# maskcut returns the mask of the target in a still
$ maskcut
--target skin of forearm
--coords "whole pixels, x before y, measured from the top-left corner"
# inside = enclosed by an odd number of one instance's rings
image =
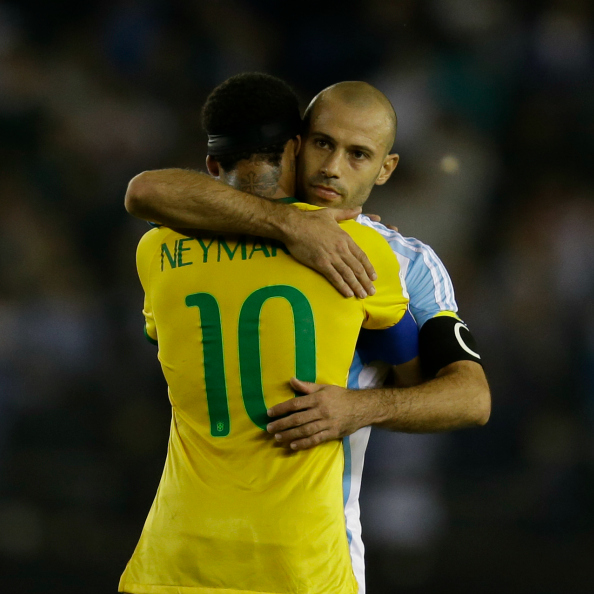
[[[364,253],[348,234],[340,228],[338,221],[356,217],[361,209],[323,209],[319,211],[303,211],[289,205],[264,199],[236,189],[200,172],[181,169],[166,169],[142,172],[130,181],[125,198],[125,207],[130,214],[141,219],[161,224],[170,228],[191,234],[191,230],[253,235],[274,239],[284,243],[296,260],[323,275],[345,297],[357,296],[362,299],[375,291],[372,282],[376,278],[373,267]]]
[[[235,189],[203,173],[181,169],[166,169],[142,172],[131,180],[126,193],[125,204],[127,211],[135,217],[172,227],[259,235],[280,240],[285,239],[285,231],[291,225],[292,217],[300,215],[296,210],[284,204],[273,203]]]
[[[436,378],[416,386],[404,388],[392,387],[359,391],[361,409],[360,413],[362,426],[373,425],[393,431],[417,433],[446,431],[466,427],[483,425],[487,422],[490,412],[490,394],[487,382],[482,369],[477,363],[461,361],[442,369]]]

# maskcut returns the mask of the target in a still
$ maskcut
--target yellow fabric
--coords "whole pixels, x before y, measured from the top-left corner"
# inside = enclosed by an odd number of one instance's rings
[[[138,545],[120,580],[120,592],[161,594],[261,594],[354,594],[358,590],[351,566],[344,518],[342,484],[343,460],[342,442],[337,440],[307,451],[291,452],[276,446],[273,437],[262,428],[269,421],[264,410],[294,396],[287,382],[296,372],[296,357],[314,376],[300,378],[345,386],[360,327],[385,328],[398,323],[408,306],[399,282],[399,265],[387,242],[373,230],[349,220],[340,224],[367,253],[378,274],[375,295],[364,300],[343,298],[321,275],[297,263],[280,245],[263,238],[219,236],[188,238],[167,228],[152,229],[141,239],[137,254],[138,271],[146,295],[144,309],[147,334],[159,343],[159,357],[169,388],[172,411],[171,433],[164,473]],[[214,381],[217,357],[215,301],[220,309],[224,358],[224,383]],[[290,295],[262,299],[259,327],[261,373],[253,361],[258,349],[252,339],[258,332],[255,292],[262,288]],[[229,410],[229,423],[211,421],[208,397]],[[306,300],[311,306],[315,335],[309,336]],[[253,394],[260,377],[266,405]],[[205,362],[213,374],[207,380]],[[295,324],[291,302],[295,307]]]

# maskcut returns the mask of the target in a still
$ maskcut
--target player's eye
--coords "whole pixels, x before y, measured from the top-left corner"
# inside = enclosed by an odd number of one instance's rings
[[[352,156],[357,160],[361,160],[366,158],[368,156],[362,151],[358,151],[358,150],[352,152]]]
[[[320,148],[327,148],[329,145],[327,141],[322,139],[316,139],[315,141],[315,145]]]

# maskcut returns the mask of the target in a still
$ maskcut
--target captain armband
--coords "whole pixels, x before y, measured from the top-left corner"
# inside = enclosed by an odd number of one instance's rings
[[[419,352],[422,371],[424,376],[432,378],[444,367],[455,362],[465,360],[473,361],[482,365],[481,357],[478,352],[476,342],[466,325],[457,318],[446,315],[431,318],[422,326],[419,336]]]

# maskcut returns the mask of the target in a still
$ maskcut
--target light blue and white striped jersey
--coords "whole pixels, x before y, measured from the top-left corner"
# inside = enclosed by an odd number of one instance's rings
[[[429,319],[442,311],[458,312],[458,308],[455,299],[453,286],[447,270],[432,248],[416,239],[403,237],[400,233],[390,230],[382,224],[371,221],[366,215],[359,215],[357,222],[374,229],[378,232],[388,241],[400,264],[401,272],[401,280],[405,289],[409,293],[411,311],[420,329]]]
[[[374,229],[388,241],[400,264],[400,278],[403,289],[408,294],[410,301],[409,308],[419,328],[430,319],[444,311],[457,312],[458,308],[455,299],[453,286],[448,273],[440,259],[429,246],[413,238],[405,238],[399,233],[391,230],[380,223],[373,222],[366,215],[361,215],[356,219],[359,223]],[[369,439],[371,428],[366,427],[343,439],[345,459],[343,481],[343,491],[347,532],[354,572],[359,585],[359,594],[365,594],[364,549],[361,534],[359,499],[365,452]],[[379,361],[364,366],[360,354],[356,352],[349,374],[348,385],[349,389],[361,389],[381,387],[390,371],[390,364]]]

